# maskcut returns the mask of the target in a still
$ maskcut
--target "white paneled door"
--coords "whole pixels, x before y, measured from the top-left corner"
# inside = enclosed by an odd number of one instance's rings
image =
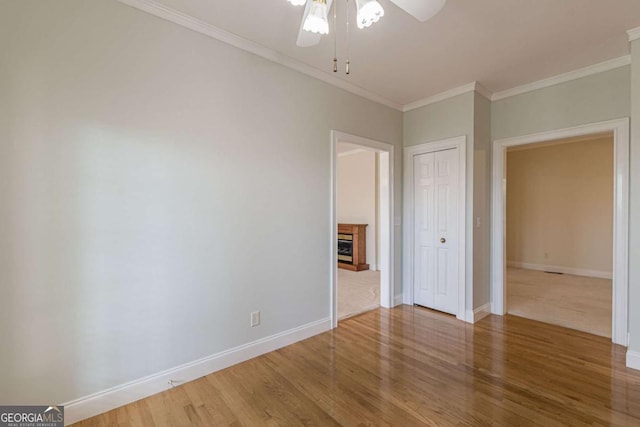
[[[413,270],[414,304],[453,314],[458,314],[458,253],[459,238],[458,234],[459,166],[458,149],[448,149],[414,156],[414,255]]]

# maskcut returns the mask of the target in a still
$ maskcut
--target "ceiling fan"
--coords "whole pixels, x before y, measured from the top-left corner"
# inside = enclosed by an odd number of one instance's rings
[[[292,5],[301,6],[306,5],[297,40],[297,46],[302,47],[314,46],[320,42],[321,36],[329,33],[328,15],[334,0],[288,0]],[[419,21],[424,22],[436,15],[445,5],[446,0],[389,0]],[[377,0],[355,0],[357,11],[357,25],[360,29],[368,27],[379,20],[384,14],[384,10]]]

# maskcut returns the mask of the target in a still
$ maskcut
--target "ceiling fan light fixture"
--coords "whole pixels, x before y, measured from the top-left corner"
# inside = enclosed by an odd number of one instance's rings
[[[328,10],[326,0],[313,0],[308,14],[303,25],[303,29],[310,32],[324,35],[329,33]]]
[[[295,6],[301,6],[305,5],[306,1],[307,0],[288,0],[289,3]]]
[[[356,0],[357,8],[357,25],[359,29],[366,28],[370,26],[374,23],[379,21],[384,15],[384,10],[380,4],[375,0]]]

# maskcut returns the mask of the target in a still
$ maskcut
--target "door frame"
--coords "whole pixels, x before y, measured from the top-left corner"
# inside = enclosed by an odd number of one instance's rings
[[[506,160],[507,148],[522,145],[613,131],[614,139],[614,202],[613,293],[612,340],[615,344],[628,345],[628,265],[629,261],[628,248],[629,213],[629,148],[630,140],[629,117],[603,122],[493,141],[493,161],[491,245],[491,289],[492,313],[502,315],[507,314],[506,259]]]
[[[338,231],[337,210],[337,165],[338,159],[337,146],[339,142],[343,142],[363,146],[379,153],[380,160],[379,185],[375,191],[379,191],[379,208],[378,212],[380,225],[379,236],[380,241],[379,268],[381,272],[380,297],[380,305],[385,308],[392,308],[400,303],[395,299],[394,267],[395,263],[394,208],[394,145],[338,131],[331,130],[331,149],[330,226],[331,233],[330,240],[330,313],[331,327],[335,329],[338,325],[337,252],[337,235]]]
[[[459,197],[458,220],[458,234],[459,238],[458,249],[458,307],[456,316],[459,320],[472,322],[472,319],[467,319],[466,306],[467,240],[467,191],[467,140],[466,135],[404,148],[404,240],[403,257],[404,261],[403,276],[403,300],[405,304],[414,305],[413,275],[414,269],[413,251],[414,241],[414,175],[413,156],[451,149],[458,149],[459,163]]]

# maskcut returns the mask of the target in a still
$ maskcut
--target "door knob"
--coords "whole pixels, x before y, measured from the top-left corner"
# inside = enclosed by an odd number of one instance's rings
[[[445,238],[441,238],[440,241],[442,243],[446,243],[446,239]]]

